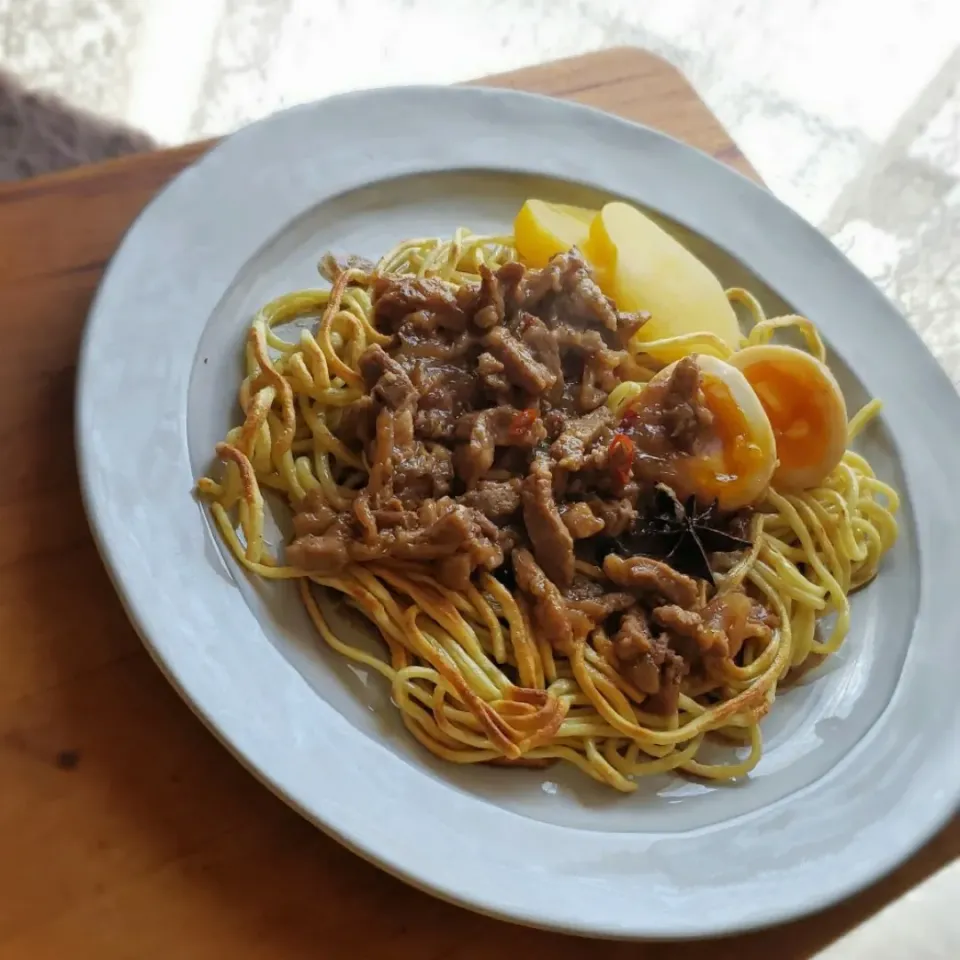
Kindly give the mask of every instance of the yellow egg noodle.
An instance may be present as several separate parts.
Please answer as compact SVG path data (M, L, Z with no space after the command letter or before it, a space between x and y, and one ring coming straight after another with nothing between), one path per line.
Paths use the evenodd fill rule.
M820 487L795 494L770 490L753 515L750 552L716 582L720 592L748 582L780 621L770 640L747 640L741 666L725 659L722 679L683 683L677 714L664 717L643 712L641 696L597 652L588 638L577 643L570 659L555 654L546 638L534 635L526 602L485 573L466 594L450 591L414 564L352 564L338 577L319 576L282 564L264 542L264 490L274 490L292 506L317 487L331 507L345 510L356 493L336 482L336 464L365 469L360 457L338 440L335 431L340 411L364 393L357 360L369 344L390 342L374 326L370 294L360 286L348 286L349 270L328 290L303 290L276 298L255 316L245 346L245 374L238 394L245 419L216 448L226 467L221 481L205 477L197 484L226 543L240 564L259 577L294 580L319 635L334 651L384 676L408 731L431 752L453 763L568 761L595 779L625 793L636 789L636 777L676 770L717 781L744 776L759 762L762 744L759 724L789 672L839 649L850 625L849 593L870 581L897 534L898 494L875 476L866 459L849 449ZM481 263L493 268L517 257L512 236L480 236L460 228L449 241L426 237L401 243L378 262L378 273L438 277L454 284L477 281ZM621 384L610 396L611 407L624 408L663 364L662 359L684 353L709 353L726 360L734 351L721 338L705 333L631 345L642 379ZM316 586L339 592L376 627L384 644L376 656L335 635L317 603ZM799 316L767 318L756 299L744 289L730 289L726 296L749 314L753 324L740 347L768 343L779 330L795 328L813 355L823 361L825 348L813 323ZM715 736L748 754L724 765L704 761L700 747ZM876 399L850 419L850 441L878 414ZM291 343L278 337L277 326L318 318ZM830 631L822 638L817 625L831 614Z

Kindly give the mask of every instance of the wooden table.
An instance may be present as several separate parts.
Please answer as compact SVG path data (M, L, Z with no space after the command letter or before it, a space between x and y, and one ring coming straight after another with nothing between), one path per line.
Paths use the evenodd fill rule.
M349 853L296 815L241 768L182 703L147 656L121 610L92 543L78 493L72 441L72 402L77 349L89 304L104 267L130 222L159 188L205 150L204 144L79 169L0 189L0 434L3 438L0 501L0 960L68 960L337 957L464 960L494 957L607 958L804 958L960 853L960 823L956 822L892 877L844 905L784 928L717 942L666 946L594 943L515 927L469 913L416 892ZM522 71L484 81L582 101L665 130L753 176L752 168L683 78L659 58L623 48Z

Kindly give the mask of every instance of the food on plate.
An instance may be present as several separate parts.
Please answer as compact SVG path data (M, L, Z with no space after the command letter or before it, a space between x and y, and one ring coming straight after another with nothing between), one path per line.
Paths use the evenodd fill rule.
M810 354L790 346L767 344L751 346L740 351L731 358L732 363L750 383L771 424L776 440L778 464L774 477L779 488L800 490L817 486L839 465L847 444L847 412L843 395L833 375L825 364Z
M515 237L456 232L453 238L403 241L377 262L324 256L320 269L331 287L282 295L257 313L247 338L239 401L244 418L216 448L223 470L197 483L231 552L251 573L295 582L318 633L333 650L384 676L407 730L427 749L450 762L537 766L563 760L617 791L633 791L638 777L671 771L722 781L746 775L762 757L760 722L792 674L841 646L849 626L849 593L872 579L897 535L897 496L847 444L880 409L874 401L849 422L816 329L803 317L768 318L746 290L727 291L685 250L682 256L620 203L589 211L529 201L517 217ZM367 617L379 636L379 654L330 627L330 601L337 596ZM292 510L293 536L279 555L266 543L264 497L275 495ZM706 273L728 308L744 306L752 322L746 332L730 326ZM791 326L804 336L809 353L770 342ZM652 341L643 333L659 320L665 318Z
M653 350L658 361L668 362L689 352L689 342L663 342L686 336L699 338L699 351L726 353L724 348L737 349L741 335L735 312L715 275L657 223L633 206L615 201L595 210L530 199L523 205L514 222L516 249L525 264L541 268L554 256L577 248L590 265L597 284L623 311L641 311L649 315L636 334L639 349Z
M589 242L590 225L596 214L594 210L562 204L553 204L532 198L525 203L515 219L514 230L516 249L524 263L533 267L544 267L554 255L567 252L575 247L584 252Z
M628 404L619 406L620 421L635 433L651 413L673 402L678 380L686 376L699 386L702 407L698 414L703 421L698 442L682 442L681 431L694 429L693 425L680 424L668 435L654 438L642 428L633 441L636 449L632 471L639 482L666 482L681 497L692 495L702 502L715 501L722 510L734 510L754 504L766 490L777 466L777 448L772 427L765 408L745 376L731 364L708 355L698 355L676 361L657 373Z
M741 337L736 315L715 275L682 245L651 219L629 204L614 202L605 205L591 222L590 247L606 291L623 310L648 312L649 320L636 332L639 344L690 334L709 332L732 349L736 349Z

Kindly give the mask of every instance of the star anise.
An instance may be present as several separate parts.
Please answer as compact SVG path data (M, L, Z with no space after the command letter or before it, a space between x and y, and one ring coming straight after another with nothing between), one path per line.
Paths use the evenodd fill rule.
M716 502L702 509L691 495L683 504L668 486L659 483L655 490L652 510L618 543L619 550L651 556L664 561L679 572L715 584L708 556L713 553L742 551L751 548L751 543L724 530L719 525L722 521Z

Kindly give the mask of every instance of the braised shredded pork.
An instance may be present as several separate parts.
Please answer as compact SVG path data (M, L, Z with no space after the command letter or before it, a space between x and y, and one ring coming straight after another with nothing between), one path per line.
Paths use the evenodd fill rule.
M658 403L645 405L644 418L619 425L605 402L629 363L623 344L646 318L618 312L596 284L583 258L574 250L536 271L511 261L494 272L481 266L481 283L456 287L438 279L366 275L377 329L393 338L387 349L372 345L358 360L367 395L330 422L339 440L364 457L370 474L353 478L358 495L342 510L333 510L319 494L307 494L294 519L295 540L286 548L289 563L322 575L336 575L352 562L401 561L425 564L444 585L462 590L476 574L493 573L514 583L525 600L534 629L563 653L589 634L605 662L646 698L644 710L676 710L682 678L704 658L736 655L746 638L770 634L770 614L744 594L707 601L705 585L650 557L620 557L604 547L633 527L646 492L668 472L670 453L690 453L711 434L711 415L702 401L697 363L682 359L666 382L655 386ZM588 563L602 576L582 576L577 561ZM333 277L342 268L331 258L324 268Z

